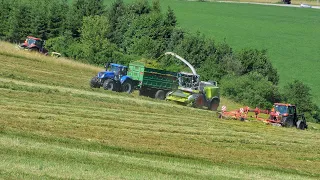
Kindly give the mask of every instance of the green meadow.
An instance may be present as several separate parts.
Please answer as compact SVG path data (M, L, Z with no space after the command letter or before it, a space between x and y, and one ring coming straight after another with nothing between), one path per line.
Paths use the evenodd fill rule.
M218 119L215 112L182 106L171 103L138 96L136 92L132 94L119 93L89 88L89 79L103 68L84 64L63 58L53 58L16 49L10 44L0 42L0 179L280 179L320 179L320 124L309 123L309 129L304 131L293 128L285 128L268 125L254 120L242 121ZM224 98L221 102L230 109L242 106Z
M267 49L269 58L273 64L277 69L280 76L280 86L284 87L287 83L297 79L302 81L311 88L313 97L315 102L320 106L320 49L320 38L319 34L320 24L320 11L317 9L281 7L244 4L209 2L191 2L183 0L161 0L162 10L165 11L169 5L174 11L177 17L178 25L190 33L194 33L198 31L214 39L217 43L225 41L236 51L247 48ZM134 0L124 0L128 3ZM114 1L107 1L108 4Z

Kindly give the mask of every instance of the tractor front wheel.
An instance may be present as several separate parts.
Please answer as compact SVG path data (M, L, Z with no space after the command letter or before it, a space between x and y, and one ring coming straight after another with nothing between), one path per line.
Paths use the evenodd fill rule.
M111 91L115 90L115 83L112 79L108 79L104 81L103 86L104 90L111 90Z
M100 88L100 85L98 81L98 77L97 76L93 77L90 81L90 87L93 88Z
M131 93L133 90L133 85L132 81L129 80L125 81L122 85L122 92L124 92Z

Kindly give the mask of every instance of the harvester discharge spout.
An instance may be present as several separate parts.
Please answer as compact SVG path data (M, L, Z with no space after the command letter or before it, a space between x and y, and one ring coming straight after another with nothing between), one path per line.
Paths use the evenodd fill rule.
M180 56L175 53L171 52L166 52L165 55L171 55L177 58L186 64L191 70L193 74L193 75L197 75L195 68L186 60Z
M192 73L183 72L179 72L178 75L179 86L178 89L167 94L166 100L174 101L181 103L185 105L190 105L194 107L199 107L197 108L206 107L210 110L216 111L219 105L220 100L219 95L219 88L217 87L217 83L215 83L200 81L200 77L197 73L194 67L186 60L180 56L175 53L171 52L166 52L165 55L171 55L175 57L180 60L189 67Z

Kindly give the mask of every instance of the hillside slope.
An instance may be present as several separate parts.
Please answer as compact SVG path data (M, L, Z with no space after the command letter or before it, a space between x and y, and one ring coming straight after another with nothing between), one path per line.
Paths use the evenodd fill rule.
M0 42L0 116L0 179L149 179L308 179L320 179L320 172L320 133L318 125L312 123L310 130L302 131L292 128L285 128L269 126L255 121L245 122L217 119L215 112L185 107L166 102L140 97L135 94L118 93L89 88L88 81L100 68L79 63L62 58L58 59L16 50L12 45Z

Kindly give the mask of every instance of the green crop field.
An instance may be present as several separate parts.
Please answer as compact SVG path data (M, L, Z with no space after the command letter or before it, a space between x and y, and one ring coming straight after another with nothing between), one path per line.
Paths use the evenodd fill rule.
M0 179L282 179L320 179L320 125L309 123L310 129L303 131L292 128L285 128L272 126L253 120L245 122L218 119L215 112L181 106L167 102L141 97L136 94L125 94L89 88L88 80L103 68L88 65L61 58L52 58L15 49L13 45L0 42ZM222 103L232 109L240 106L226 99L222 99Z
M269 58L277 69L280 76L280 86L282 87L286 84L296 79L303 81L311 88L316 103L320 105L320 66L320 43L320 38L319 34L320 24L320 10L316 9L294 8L244 4L208 2L190 2L182 0L160 0L164 11L169 6L173 9L177 17L178 25L192 33L199 31L209 37L211 37L218 42L225 41L233 47L236 51L245 48L267 49ZM124 2L131 2L134 0L127 0Z

